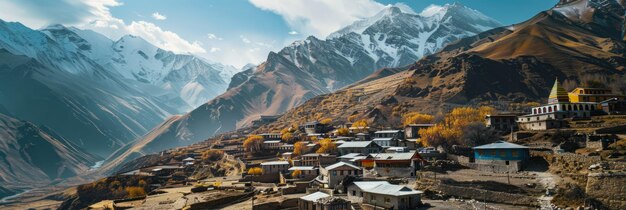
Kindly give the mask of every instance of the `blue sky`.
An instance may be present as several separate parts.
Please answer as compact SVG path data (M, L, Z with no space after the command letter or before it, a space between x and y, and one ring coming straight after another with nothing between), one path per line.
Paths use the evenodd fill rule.
M248 63L258 63L263 61L269 51L276 51L296 40L312 35L323 37L357 19L372 16L386 5L401 2L419 12L430 5L440 5L457 2L479 11L507 25L523 21L556 4L557 0L458 0L454 1L440 0L408 0L404 1L390 0L212 0L57 0L50 1L31 0L2 0L0 4L4 11L0 14L0 18L10 21L19 21L32 28L39 28L49 24L59 23L97 31L106 35L112 39L116 39L125 34L139 35L157 46L177 52L190 52L211 60L239 67Z

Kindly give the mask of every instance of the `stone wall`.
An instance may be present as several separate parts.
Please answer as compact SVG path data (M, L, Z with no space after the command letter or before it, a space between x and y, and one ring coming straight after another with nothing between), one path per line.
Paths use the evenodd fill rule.
M264 174L256 176L250 175L248 175L239 180L239 182L248 182L252 181L252 182L271 183L277 183L280 181L280 177L279 173L271 173L269 174Z
M290 198L279 202L278 201L274 202L269 202L256 205L253 208L253 210L271 210L284 209L297 208L298 204L298 199L300 198Z
M470 158L466 156L463 156L451 154L447 154L447 158L448 160L452 160L457 162L461 165L468 167L469 167L470 162Z
M596 173L590 173L588 174L586 190L587 195L596 199L602 203L604 207L611 209L626 209L626 172L598 172Z
M280 191L282 194L283 195L301 193L306 193L306 190L309 185L309 183L307 182L295 182L294 185L296 186L285 187L287 188L281 188Z
M378 177L378 175L385 177L414 177L415 175L415 169L411 167L406 167L402 168L396 167L376 167L370 170L364 169L364 177Z
M497 173L515 173L521 170L522 168L522 164L518 162L512 161L507 165L499 163L469 163L468 166L469 167L477 170L490 172Z
M440 192L447 195L460 198L473 199L480 201L484 201L517 205L531 206L535 207L540 205L535 197L534 197L517 194L506 193L480 189L463 187L454 186L445 184L439 184L434 188Z
M188 208L192 210L199 209L212 209L218 206L223 206L223 205L243 200L252 196L254 194L251 192L249 193L243 193L231 196L229 196L212 200L206 202L202 202L191 204Z
M588 168L593 164L599 163L601 160L601 156L592 156L582 155L571 153L565 153L563 154L557 154L549 155L545 156L546 160L550 166L550 171L560 175L569 177L576 181L582 188L587 181L586 178L587 178L586 173Z

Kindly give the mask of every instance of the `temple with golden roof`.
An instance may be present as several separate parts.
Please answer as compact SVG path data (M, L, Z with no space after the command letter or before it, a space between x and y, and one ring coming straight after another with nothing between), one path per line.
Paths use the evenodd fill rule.
M564 119L569 118L587 118L591 116L592 112L598 109L597 103L585 102L571 103L568 92L563 88L557 79L552 88L548 97L548 103L544 105L532 108L530 115L519 116L517 121L520 128L524 130L544 130L556 128L561 128L568 125Z

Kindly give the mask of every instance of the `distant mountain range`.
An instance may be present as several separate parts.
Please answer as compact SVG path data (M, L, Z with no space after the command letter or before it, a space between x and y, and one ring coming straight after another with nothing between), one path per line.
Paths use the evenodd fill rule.
M116 160L110 160L111 165L115 165L142 154L154 152L173 147L186 145L204 140L216 134L247 126L261 115L274 115L282 113L305 102L312 97L330 93L364 78L380 68L403 66L413 63L424 55L432 54L447 44L461 38L474 35L485 30L501 26L498 22L477 11L458 4L447 5L436 11L418 14L402 5L387 7L374 16L354 23L332 34L327 39L322 40L312 36L287 46L277 53L271 52L264 63L236 74L227 92L186 114L169 119L131 146L116 153Z
M424 57L414 64L399 69L383 69L348 87L329 94L313 98L302 105L288 111L276 122L261 128L255 132L265 132L314 119L316 112L339 121L347 121L349 116L356 115L356 119L366 119L372 122L372 126L387 126L400 124L396 114L416 111L435 114L440 111L463 105L476 105L486 102L544 102L555 79L581 81L587 76L602 75L618 83L622 82L622 91L626 90L623 82L626 78L626 55L624 6L614 1L576 0L578 1L563 1L551 9L540 13L526 21L515 25L493 29L458 41L444 47L440 52Z
M0 21L0 106L6 125L0 128L1 138L5 146L0 146L0 153L6 158L0 173L1 181L42 181L71 176L80 173L88 165L107 157L118 149L146 133L169 116L184 112L211 99L226 90L232 76L239 71L233 67L209 62L193 55L177 54L155 47L139 37L129 36L113 41L96 32L57 25L52 25L40 30L33 30L19 23ZM32 144L24 141L36 141L37 148L27 147ZM41 136L26 139L17 137L32 135ZM33 176L23 176L25 172L31 171ZM48 162L38 157L50 157ZM32 154L26 154L27 150L37 151ZM54 129L54 135L46 131Z

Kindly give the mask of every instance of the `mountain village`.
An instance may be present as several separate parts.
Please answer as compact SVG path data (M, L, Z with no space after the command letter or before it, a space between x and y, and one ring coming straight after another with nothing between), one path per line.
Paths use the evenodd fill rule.
M335 124L331 119L321 119L273 132L259 133L248 129L222 135L218 141L212 140L143 157L126 165L116 175L85 186L85 193L103 183L107 186L115 182L140 186L135 196L121 199L106 199L94 204L81 197L81 187L77 188L79 198L63 205L84 205L92 209L209 209L301 209L305 210L344 209L456 209L461 208L494 209L577 208L581 206L601 206L617 209L625 207L623 185L626 181L625 164L626 141L623 134L626 129L626 96L612 93L610 89L579 87L567 93L557 79L548 95L547 103L525 108L526 112L510 113L483 106L478 108L460 107L447 114L443 122L436 122L433 116L416 113L406 114L402 128L372 128L366 121L358 120L352 123ZM465 129L460 137L469 139L460 144L450 145L436 141L449 133L444 132L434 135L427 131L447 123L455 124L452 130L471 124L478 125L473 132ZM254 123L259 127L272 123L278 117L264 116ZM478 119L469 119L478 114ZM452 119L456 112L458 119Z
M90 29L55 23L38 29L21 20L0 20L0 209L136 209L317 210L508 209L577 210L626 208L626 0L558 0L551 6L503 23L461 3L428 6L420 13L402 2L382 6L368 15L339 25L323 37L303 31L285 31L291 44L273 42L259 62L240 69L202 57L237 50L213 47L201 54L171 51L155 44L152 34L112 37ZM247 35L229 37L211 33L202 36L216 42L233 38L251 51L270 44ZM256 7L253 0L240 2L265 15L276 15L272 9Z

